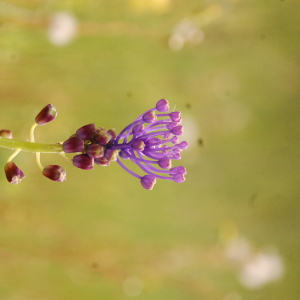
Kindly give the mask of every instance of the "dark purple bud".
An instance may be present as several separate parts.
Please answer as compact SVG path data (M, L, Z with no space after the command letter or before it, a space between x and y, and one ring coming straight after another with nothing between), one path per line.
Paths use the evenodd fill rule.
M104 157L109 161L116 161L118 154L118 150L108 149L106 149L104 153Z
M51 104L49 104L41 110L37 116L36 115L35 122L39 125L44 125L50 122L56 118L57 114L56 108Z
M146 175L142 177L140 181L142 185L145 189L152 190L156 182L156 177L152 175Z
M42 174L46 177L54 181L61 182L65 181L66 179L66 172L61 166L57 165L48 165L43 169Z
M26 177L22 171L17 166L14 162L10 161L11 162L6 163L4 167L5 174L8 181L9 182L13 184L17 184L21 182L22 179Z
M105 129L101 128L102 129L97 129L94 139L98 144L102 145L106 145L112 138L112 137Z
M91 144L87 147L86 151L86 154L92 158L99 158L103 157L104 153L104 147L98 144L97 144L93 143L95 144Z
M160 112L167 112L169 109L169 104L167 100L166 99L163 99L159 100L156 104L156 109Z
M131 144L131 148L135 150L142 151L143 151L145 147L145 143L141 140L137 140L132 143Z
M178 122L181 120L181 113L177 111L175 112L171 112L170 114L170 118L173 120L171 121Z
M106 132L112 136L111 140L115 140L117 136L117 133L115 129L110 129Z
M94 136L96 132L96 129L94 124L88 124L78 129L76 132L77 137L78 137L84 140L89 140L93 139Z
M146 113L142 116L143 121L146 123L152 123L156 121L157 121L157 117L154 111L150 111Z
M84 170L90 170L94 169L94 159L85 154L81 154L73 157L73 164L74 166Z
M102 166L109 166L110 164L110 160L108 160L104 157L96 159L95 158L94 162L99 165Z
M13 138L12 131L3 129L4 130L0 130L0 137L11 139Z
M176 126L170 130L172 134L177 135L182 135L183 133L183 126L179 125L177 126Z
M62 146L65 153L71 153L82 152L84 149L84 142L81 138L74 136L65 141Z
M158 160L158 164L161 168L166 169L168 169L172 167L172 163L170 158L168 157L163 157Z

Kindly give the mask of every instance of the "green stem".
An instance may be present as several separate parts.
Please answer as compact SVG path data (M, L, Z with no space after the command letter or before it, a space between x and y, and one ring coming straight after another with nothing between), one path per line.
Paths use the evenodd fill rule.
M62 145L60 144L47 144L31 142L22 141L0 137L0 147L12 149L16 149L20 148L23 151L31 152L52 153L58 153L63 151Z

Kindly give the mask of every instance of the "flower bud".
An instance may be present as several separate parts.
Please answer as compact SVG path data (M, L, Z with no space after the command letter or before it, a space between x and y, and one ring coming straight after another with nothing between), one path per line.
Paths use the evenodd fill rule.
M150 112L146 112L142 117L142 120L146 123L152 123L156 121L157 121L157 117L154 111L148 111Z
M172 163L170 158L168 157L163 157L158 160L158 164L161 168L166 169L168 169L172 167Z
M131 143L131 148L135 150L142 151L143 151L145 147L145 143L141 140L135 140L135 141Z
M146 175L142 177L140 181L142 185L145 189L152 190L156 182L156 177L152 175Z
M78 137L84 140L89 140L93 139L94 135L95 135L96 131L95 125L93 123L84 126L78 129L76 132L77 137Z
M172 134L177 135L182 135L183 133L183 126L179 125L175 127L170 130Z
M94 138L94 139L97 143L101 145L105 145L112 139L112 135L109 134L105 129L101 128L96 130L96 134Z
M169 104L167 100L166 99L163 99L159 100L156 104L156 109L160 112L167 112L169 109Z
M106 149L104 153L104 157L109 161L116 161L118 154L118 150L110 149Z
M170 113L170 119L171 117L172 121L177 122L181 121L181 113L177 111L173 112Z
M73 136L65 141L62 146L65 153L71 153L82 152L84 149L84 141L76 136Z
M7 163L6 164L4 167L5 174L6 174L7 181L13 184L17 184L20 183L21 180L26 177L22 171L17 166L14 162L11 161Z
M86 152L87 155L92 158L100 158L104 156L104 147L98 144L94 144L96 143L92 144L91 144L87 147Z
M115 129L113 128L114 129L110 129L106 132L112 136L112 140L115 140L117 136L117 133Z
M119 152L119 156L123 159L126 160L130 159L124 150L122 150Z
M66 179L66 173L64 169L58 165L48 165L43 169L42 174L46 177L54 181L61 182L65 181Z
M0 130L0 137L11 139L13 138L12 131L3 129L4 130Z
M181 183L185 181L185 178L183 174L181 173L177 173L173 175L173 180L178 183Z
M104 166L109 166L110 164L110 160L108 160L104 157L96 159L94 161L97 165Z
M44 125L50 122L56 118L57 114L56 108L51 104L49 104L41 110L37 116L36 115L35 122L39 125Z
M85 154L81 154L73 157L73 164L74 166L84 170L90 170L94 169L94 159Z

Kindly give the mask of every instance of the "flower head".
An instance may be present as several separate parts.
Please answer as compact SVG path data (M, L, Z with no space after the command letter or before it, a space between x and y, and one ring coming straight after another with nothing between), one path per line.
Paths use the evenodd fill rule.
M179 143L178 136L182 135L184 126L180 125L181 121L180 112L176 112L166 113L169 109L169 104L167 100L162 99L157 102L155 108L149 110L140 116L133 122L124 129L121 132L112 143L108 145L108 148L121 150L117 161L127 172L140 179L143 187L147 189L152 189L157 179L163 179L172 180L175 182L184 182L186 171L184 167L176 167L172 168L172 161L181 159L180 152L188 147L188 142L183 142ZM141 168L147 175L141 176L135 173L123 164L120 158L124 160L130 160Z
M173 112L167 113L169 109L169 104L166 99L162 99L157 102L155 107L147 111L122 130L118 136L113 128L107 131L102 127L96 128L94 124L90 124L83 126L77 130L75 134L65 141L62 145L64 152L69 153L76 153L72 160L74 166L86 170L94 169L94 164L102 166L109 166L111 161L117 161L120 166L128 172L139 179L143 187L150 190L153 189L157 179L161 179L172 180L179 183L185 181L186 170L183 166L176 167L172 167L173 160L178 160L181 158L180 153L189 146L186 141L180 142L178 136L182 135L183 129L180 112ZM130 161L136 164L146 175L138 175L125 165L122 160Z

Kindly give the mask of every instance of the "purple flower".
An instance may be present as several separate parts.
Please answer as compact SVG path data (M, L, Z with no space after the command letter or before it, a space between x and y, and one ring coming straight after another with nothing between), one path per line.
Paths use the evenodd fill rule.
M117 135L115 130L111 129L107 131L102 127L96 128L94 124L88 124L78 129L76 133L63 143L63 150L67 153L77 153L73 158L73 165L84 170L90 170L94 168L94 164L102 166L109 166L111 161L117 161L119 165L128 172L139 179L142 185L145 189L152 190L155 184L157 179L173 180L175 182L183 182L185 179L186 170L183 166L176 167L172 167L172 161L181 159L180 153L189 146L186 141L180 142L178 136L182 135L183 131L183 127L181 124L181 115L179 111L167 113L169 109L169 104L166 99L162 99L157 102L155 107L147 111L125 128ZM123 160L135 163L145 174L139 175L134 172L122 162Z
M172 180L175 182L183 182L185 179L186 169L181 166L172 168L172 161L181 159L180 152L188 147L188 143L184 141L180 143L177 136L182 135L183 131L183 126L179 125L181 122L180 112L176 112L166 113L169 108L168 100L162 99L157 102L155 108L149 110L140 116L133 122L124 129L121 132L113 141L106 145L107 149L120 150L117 161L119 165L132 175L140 179L142 186L147 189L151 190L156 182L156 179L163 179ZM122 162L120 158L124 160L130 160L141 168L147 175L142 176L137 174L130 169Z
M5 174L8 181L9 182L13 184L17 184L21 182L21 180L25 178L26 177L20 168L18 168L16 164L13 162L11 161L7 163L6 164L4 167Z

